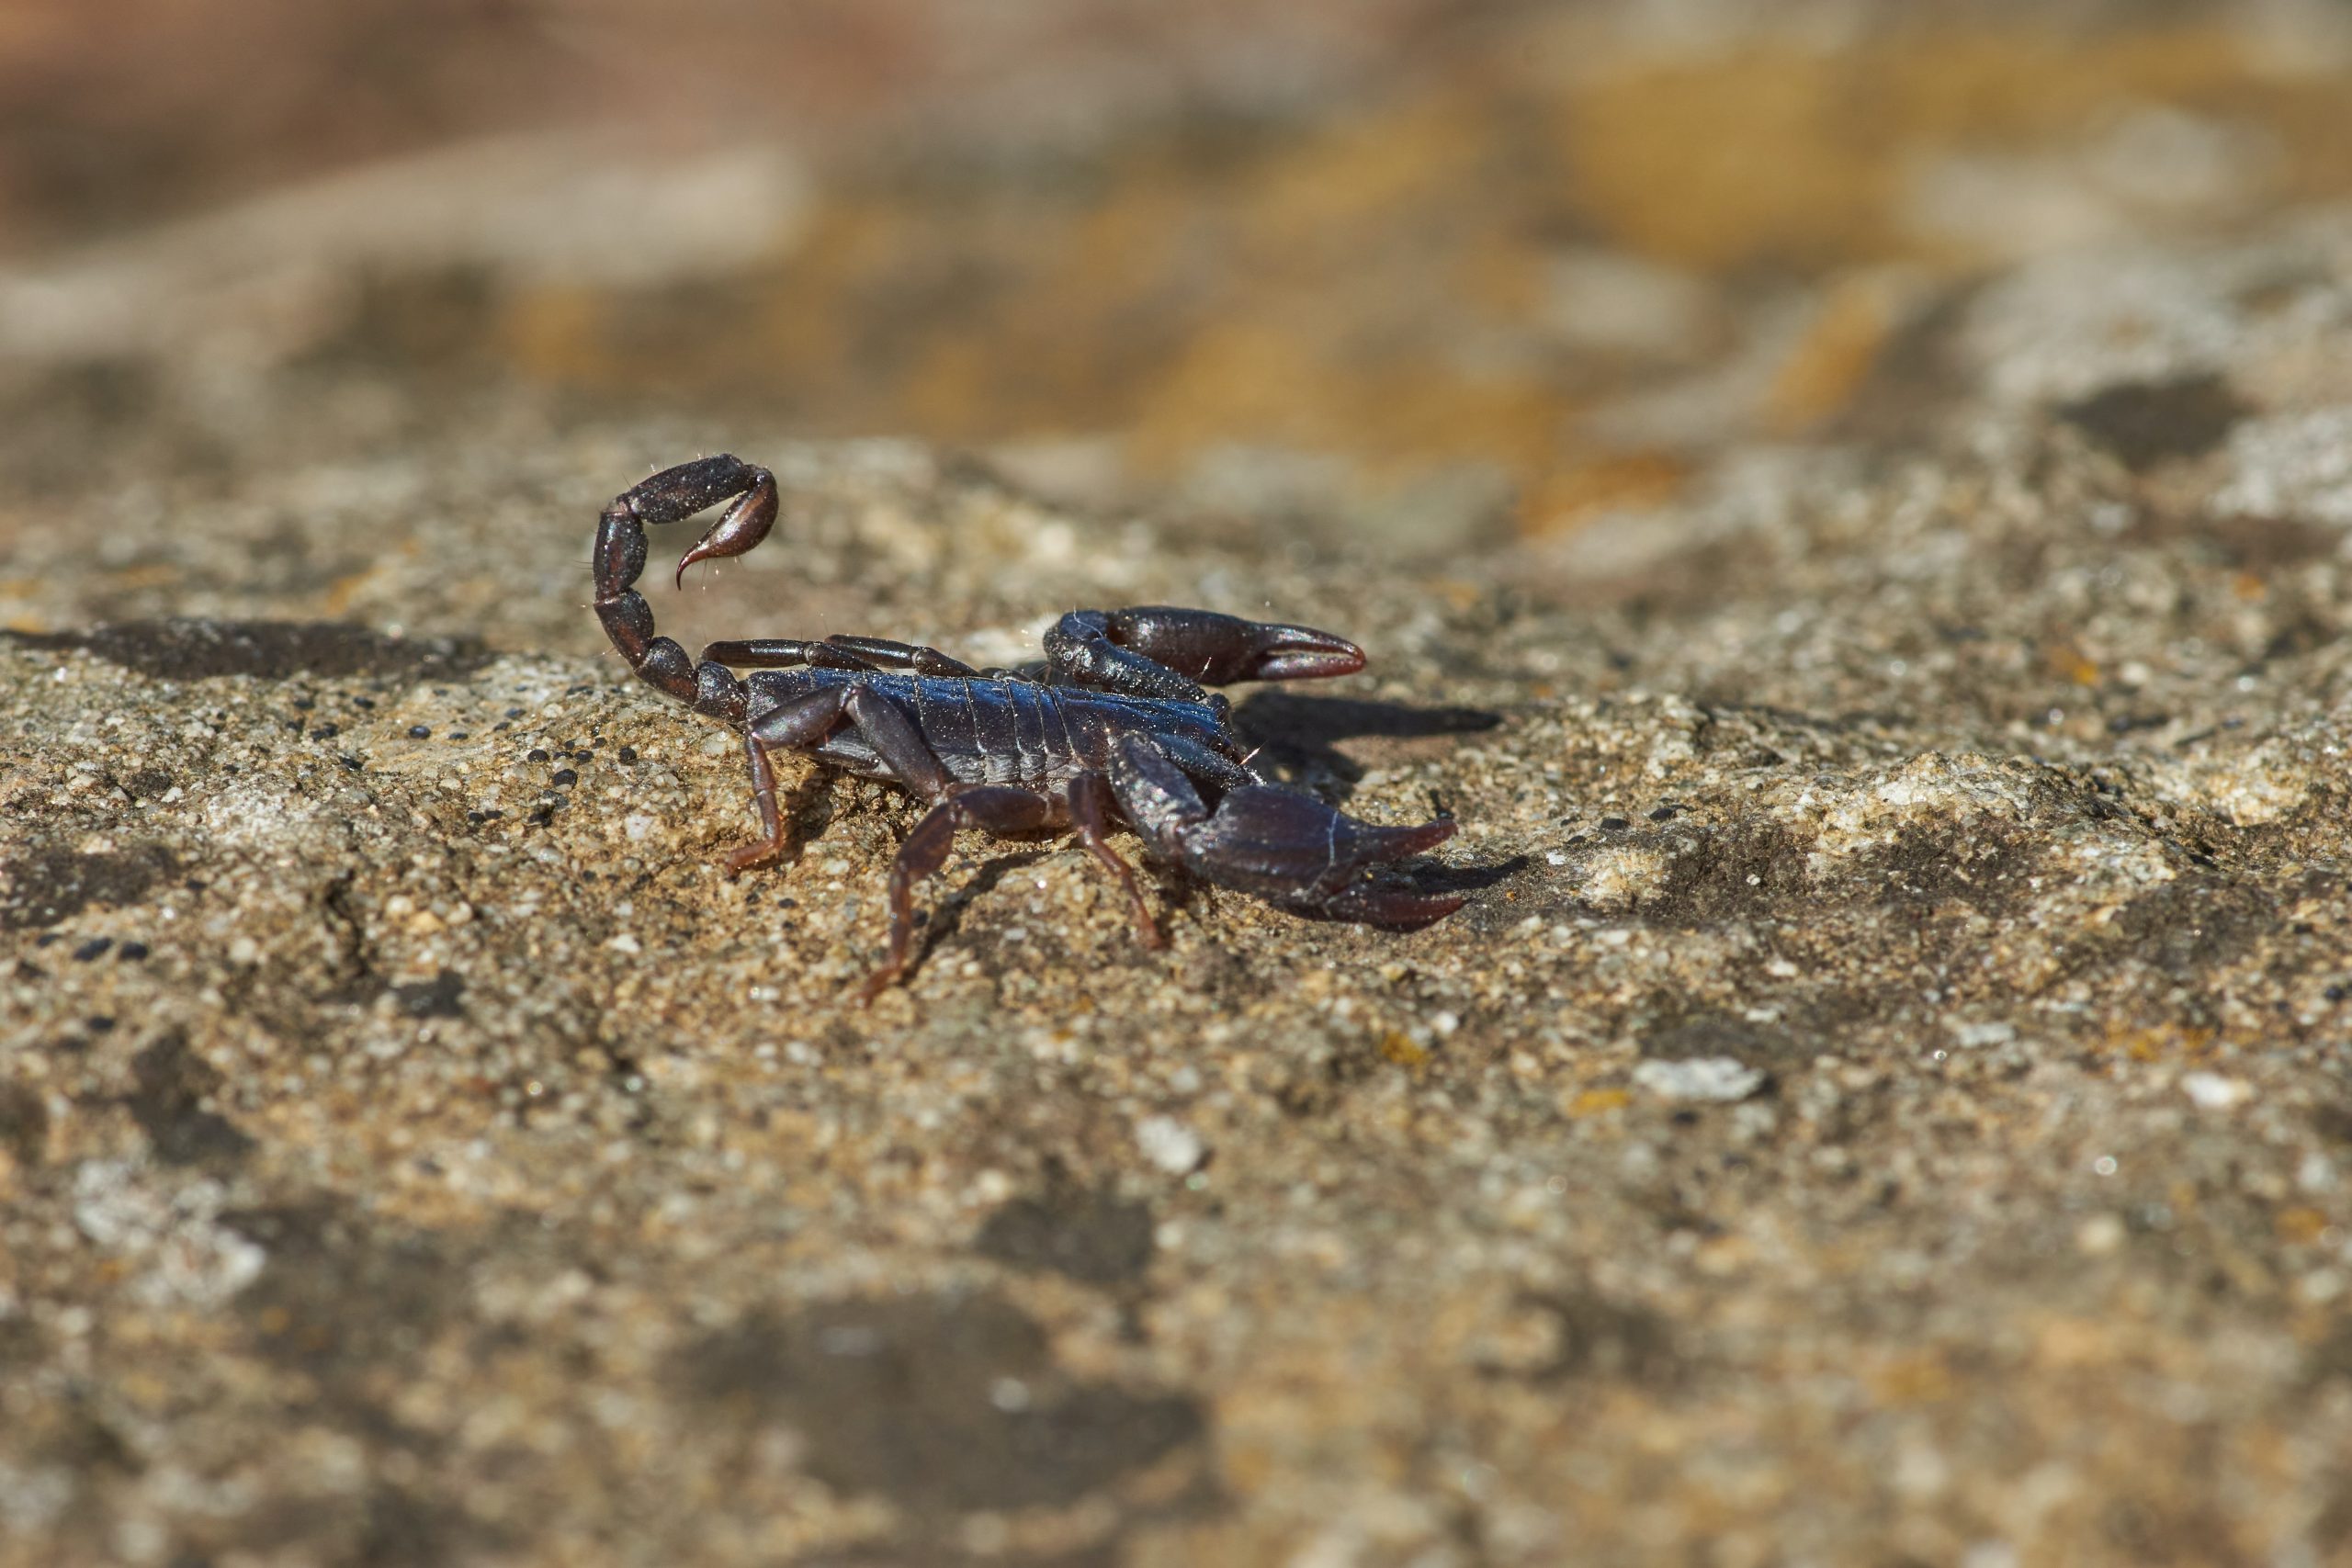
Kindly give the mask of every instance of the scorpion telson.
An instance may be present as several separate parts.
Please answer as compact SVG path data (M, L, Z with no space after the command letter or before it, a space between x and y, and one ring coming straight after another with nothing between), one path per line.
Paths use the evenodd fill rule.
M778 516L779 491L770 471L723 454L669 468L620 494L603 512L593 551L597 615L612 642L643 681L743 733L763 836L727 858L736 873L781 852L786 845L770 752L780 748L906 788L932 806L905 839L890 873L888 954L863 991L867 1001L907 972L914 949L913 886L943 866L959 828L1006 835L1070 829L1125 890L1140 941L1156 948L1161 938L1133 871L1107 841L1113 821L1123 818L1146 843L1197 876L1301 913L1409 931L1460 908L1463 897L1419 893L1366 881L1368 870L1428 850L1453 836L1451 818L1408 827L1378 827L1258 776L1231 726L1229 702L1204 685L1340 676L1363 668L1363 651L1343 638L1304 626L1251 622L1204 610L1157 606L1070 612L1045 635L1043 661L1012 670L976 670L938 650L868 637L718 641L694 660L675 640L655 635L651 608L634 587L647 562L646 526L679 522L726 502L718 519L679 560L677 581L693 562L744 555L763 540Z

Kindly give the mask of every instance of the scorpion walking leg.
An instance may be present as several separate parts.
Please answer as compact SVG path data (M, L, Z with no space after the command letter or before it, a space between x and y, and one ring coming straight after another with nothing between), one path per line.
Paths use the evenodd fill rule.
M816 746L846 715L897 780L924 798L936 800L945 794L951 781L943 764L902 710L862 683L854 682L809 694L768 712L747 728L746 739L763 838L728 856L728 870L737 873L782 851L784 834L781 816L776 807L774 772L766 752L775 748L797 750Z
M756 737L746 733L746 746L753 784L754 800L761 822L762 838L728 853L724 864L730 875L782 853L785 848L784 822L777 805L775 777L765 748Z
M835 633L825 640L831 646L858 654L883 667L907 669L919 675L946 677L972 677L979 673L972 667L935 649L879 638Z
M825 640L762 638L714 642L706 646L702 653L703 660L741 668L772 668L808 667L866 671L876 668L873 662Z
M778 668L802 666L857 670L904 668L924 676L970 677L978 673L975 669L936 649L878 638L836 634L820 640L765 638L715 642L704 648L703 659L741 668Z
M849 685L844 704L849 717L890 772L890 776L926 800L937 801L946 795L954 780L911 719L894 703L862 682Z
M746 728L745 740L763 837L729 853L725 865L731 875L781 853L785 847L785 824L777 805L775 773L768 753L772 748L797 749L816 745L840 720L849 694L845 688L831 688L784 704Z
M913 941L912 892L914 885L944 866L958 828L972 827L1002 835L1032 831L1047 825L1053 817L1053 802L1035 792L1003 785L979 785L959 790L939 801L909 835L894 862L889 879L890 939L886 963L865 982L861 999L868 1003L904 974L911 960Z
M1161 935L1144 898L1133 868L1109 846L1106 836L1109 820L1109 784L1102 774L1085 772L1071 781L1067 793L1070 818L1086 849L1116 877L1131 902L1138 939L1148 949L1162 946Z

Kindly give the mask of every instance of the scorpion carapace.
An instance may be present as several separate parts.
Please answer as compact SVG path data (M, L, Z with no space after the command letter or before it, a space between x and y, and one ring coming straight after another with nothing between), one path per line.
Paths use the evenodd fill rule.
M1209 611L1159 606L1070 612L1045 635L1043 661L1016 670L976 670L937 650L863 636L718 642L694 660L675 640L656 636L650 604L633 587L647 562L645 526L680 522L725 502L725 509L677 565L741 555L759 545L778 516L779 491L770 471L723 454L675 466L624 491L603 511L593 554L597 614L612 642L643 681L743 733L763 836L728 858L737 872L783 852L786 838L770 753L779 748L905 787L932 806L906 838L890 873L888 954L864 991L868 1000L908 970L913 949L912 887L943 866L959 828L1008 835L1070 828L1125 891L1141 941L1157 947L1160 936L1133 871L1107 841L1111 824L1122 818L1150 847L1200 877L1302 913L1402 930L1419 929L1453 912L1464 901L1369 882L1369 869L1423 852L1452 837L1450 818L1408 827L1378 827L1259 777L1231 725L1229 702L1204 685L1338 676L1361 670L1365 655L1348 640L1304 626L1251 622Z

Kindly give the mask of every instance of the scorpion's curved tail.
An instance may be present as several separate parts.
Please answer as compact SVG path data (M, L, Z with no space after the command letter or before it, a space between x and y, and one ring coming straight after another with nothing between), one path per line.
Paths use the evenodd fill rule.
M657 473L616 498L602 513L593 549L595 611L611 641L641 680L705 714L740 725L745 716L746 695L742 683L726 666L707 661L696 662L677 641L655 635L651 606L633 587L645 567L649 548L644 527L682 521L726 501L733 502L678 562L677 576L696 560L743 555L763 541L777 516L780 497L771 472L726 454L697 459Z

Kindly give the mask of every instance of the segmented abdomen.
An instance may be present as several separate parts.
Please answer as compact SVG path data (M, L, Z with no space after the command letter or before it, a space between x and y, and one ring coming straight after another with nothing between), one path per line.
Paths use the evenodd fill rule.
M910 716L922 738L952 778L964 783L1005 784L1049 792L1079 773L1106 767L1112 741L1121 733L1140 732L1227 756L1230 743L1216 713L1206 705L1167 699L1140 698L1012 678L919 677L891 672L866 673L803 668L756 672L750 678L753 716L823 687L859 682ZM854 726L844 723L809 751L828 764L869 776L892 777Z
M926 677L912 680L907 692L921 732L952 775L963 782L1044 787L1065 780L1094 761L1081 755L1078 730L1070 724L1058 691L1026 682L994 679Z
M1110 738L1122 731L1172 732L1215 744L1216 719L1204 705L1140 699L1013 679L923 677L911 679L888 694L911 707L923 737L952 775L962 782L1001 784L1044 789L1065 783L1077 773L1106 765Z

